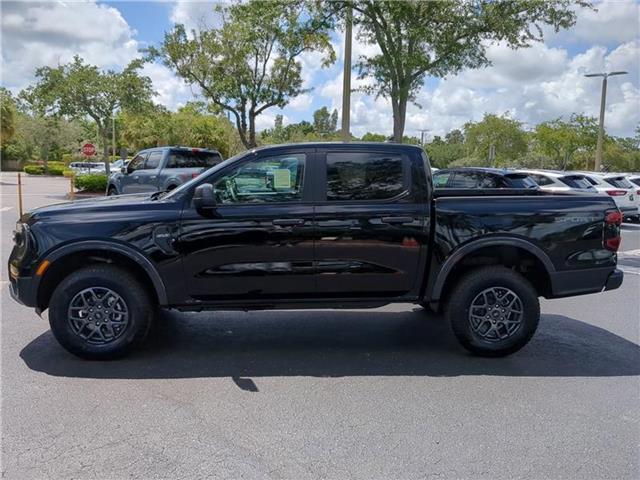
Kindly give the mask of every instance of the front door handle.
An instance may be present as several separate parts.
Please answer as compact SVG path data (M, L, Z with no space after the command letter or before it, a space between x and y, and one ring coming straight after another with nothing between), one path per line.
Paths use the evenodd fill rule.
M280 226L299 226L304 224L305 223L304 219L294 218L289 218L285 219L275 219L272 221L273 225Z
M390 216L388 217L382 217L381 221L383 222L381 223L392 224L409 224L414 222L414 218L413 217L401 216Z

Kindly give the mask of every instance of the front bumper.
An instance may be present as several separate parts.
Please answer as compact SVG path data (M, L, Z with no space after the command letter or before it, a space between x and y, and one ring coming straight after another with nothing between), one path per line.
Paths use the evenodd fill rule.
M9 285L11 297L18 302L29 307L37 307L37 282L31 277L18 277L14 278L12 277Z
M554 272L550 274L551 280L552 294L550 298L557 298L602 292L603 291L616 289L620 287L623 281L624 274L621 270L610 267L603 268L581 269L566 271Z

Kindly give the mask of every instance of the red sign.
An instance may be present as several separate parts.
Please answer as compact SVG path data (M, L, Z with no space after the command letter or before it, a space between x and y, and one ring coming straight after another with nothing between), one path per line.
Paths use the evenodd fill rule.
M92 156L96 155L96 146L90 143L87 143L83 145L81 150L83 155L88 156Z

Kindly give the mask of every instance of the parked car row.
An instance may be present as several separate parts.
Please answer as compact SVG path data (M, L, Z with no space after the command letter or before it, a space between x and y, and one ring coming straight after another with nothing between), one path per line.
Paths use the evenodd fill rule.
M498 189L502 188L523 189L536 189L542 192L558 194L595 195L604 195L612 198L626 220L640 221L640 174L634 174L576 171L533 170L529 169L507 169L476 167L466 167L464 168L440 169L432 173L435 188L471 189Z
M98 174L106 172L106 166L105 162L95 162L86 161L82 162L70 162L69 167L76 175L85 174ZM110 164L110 172L119 171L128 163L128 160L124 160L120 159Z

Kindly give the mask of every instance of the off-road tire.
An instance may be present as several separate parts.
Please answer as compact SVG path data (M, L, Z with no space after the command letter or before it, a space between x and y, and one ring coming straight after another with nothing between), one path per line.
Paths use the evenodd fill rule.
M535 332L539 323L540 311L538 296L536 291L529 281L519 273L504 267L491 267L479 268L471 271L459 280L452 290L447 300L445 314L455 335L464 348L476 355L490 357L499 357L509 355L519 350L527 344ZM484 298L482 293L494 288L509 290L519 298L522 313L518 328L503 339L494 339L490 341L482 336L482 329L474 328L470 315L472 304L475 300ZM482 307L474 307L474 315L481 312L490 313L487 308ZM500 325L508 325L498 320L498 326L493 328L496 333ZM499 333L507 334L506 326ZM492 318L486 321L491 322Z
M137 279L125 269L107 264L96 264L77 270L62 280L53 293L49 305L49 320L51 329L55 337L62 346L71 353L82 358L92 360L107 360L122 357L143 341L149 330L155 311L148 293ZM126 327L115 327L116 334L111 335L112 339L103 344L90 343L76 332L78 323L70 320L71 302L77 299L80 293L95 288L99 293L109 291L118 295L126 307L127 318ZM96 329L95 322L85 322L82 332L91 332ZM101 310L103 329L108 328L104 319L106 310ZM104 330L100 330L100 337L104 337ZM113 300L116 296L112 296L104 301ZM101 339L91 338L92 343ZM110 325L111 332L114 333L114 327ZM100 307L110 308L106 304ZM79 312L73 309L75 315Z

